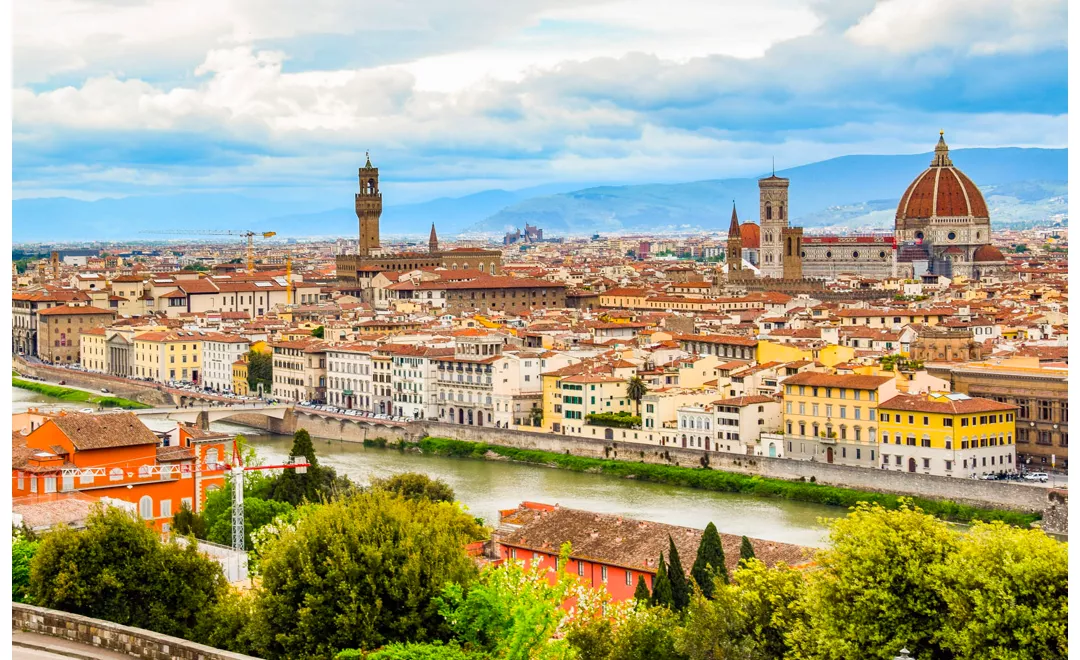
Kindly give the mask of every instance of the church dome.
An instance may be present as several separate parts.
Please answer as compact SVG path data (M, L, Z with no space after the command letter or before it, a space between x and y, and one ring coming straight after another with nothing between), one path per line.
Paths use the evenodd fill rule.
M966 218L989 221L988 207L976 185L961 171L953 165L942 133L935 150L935 155L930 167L917 176L904 193L897 208L896 217L897 230L923 224L933 218Z
M744 223L740 225L740 236L743 249L760 249L760 226L755 223Z
M997 247L990 245L983 245L976 249L973 255L973 261L978 262L994 262L1005 261L1005 258L1002 252Z

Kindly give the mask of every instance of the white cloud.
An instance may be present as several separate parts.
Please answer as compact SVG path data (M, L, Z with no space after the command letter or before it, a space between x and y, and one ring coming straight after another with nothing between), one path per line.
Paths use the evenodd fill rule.
M877 47L896 52L913 52L935 48L953 49L983 55L996 53L1029 52L1065 46L1067 38L1067 3L1060 0L881 0L873 10L848 30L847 35L857 43Z

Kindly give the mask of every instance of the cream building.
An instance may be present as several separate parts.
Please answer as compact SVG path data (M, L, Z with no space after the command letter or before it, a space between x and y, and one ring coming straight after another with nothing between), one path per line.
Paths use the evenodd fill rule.
M137 378L150 378L158 382L178 381L182 382L199 383L202 375L201 362L203 337L199 333L184 331L152 331L134 335L133 340L133 375Z

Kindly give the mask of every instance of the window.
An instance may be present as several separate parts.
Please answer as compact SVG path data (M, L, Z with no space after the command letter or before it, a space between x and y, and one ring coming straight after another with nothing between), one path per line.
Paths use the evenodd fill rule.
M1050 421L1052 418L1052 405L1050 400L1038 400L1039 414L1039 420L1046 421Z
M924 458L923 461L923 465L924 469L930 469L930 459L928 458Z
M881 421L884 422L888 422L890 421L890 417L889 413L882 413L881 416Z
M153 515L152 500L150 496L143 496L139 502L139 515L144 519L148 520L152 519Z
M625 570L625 582L626 586L633 586L632 574L631 570Z
M56 476L46 476L45 479L45 486L44 493L56 493Z
M112 468L109 473L109 477L110 481L120 481L123 479L124 473L121 468Z
M584 576L584 562L580 560L577 563L577 571L579 576Z
M206 450L205 455L205 463L209 465L215 465L219 462L218 453L218 449L215 447Z
M166 499L160 501L159 508L160 512L160 516L164 518L172 518L171 501L172 500Z
M62 479L62 491L66 492L74 490L74 474L63 474Z
M607 583L608 575L608 571L607 566L602 566L601 569L601 579L603 583Z

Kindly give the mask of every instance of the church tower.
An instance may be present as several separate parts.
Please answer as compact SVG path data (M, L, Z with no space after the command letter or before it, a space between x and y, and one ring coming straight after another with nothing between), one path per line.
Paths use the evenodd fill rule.
M439 252L438 244L438 240L434 223L432 223L429 238L429 253L434 254Z
M726 261L727 261L729 277L738 271L742 271L742 246L741 231L736 211L734 200L730 224L728 232Z
M379 223L382 210L382 199L379 187L379 177L378 168L372 166L369 154L365 166L359 169L359 180L360 192L355 195L355 211L359 221L359 236L358 255L363 256L371 256L378 252L380 245Z
M759 267L764 277L777 278L783 277L784 243L782 233L788 226L788 193L789 179L775 176L775 171L771 176L759 180L759 196L760 204L759 213L761 233Z

